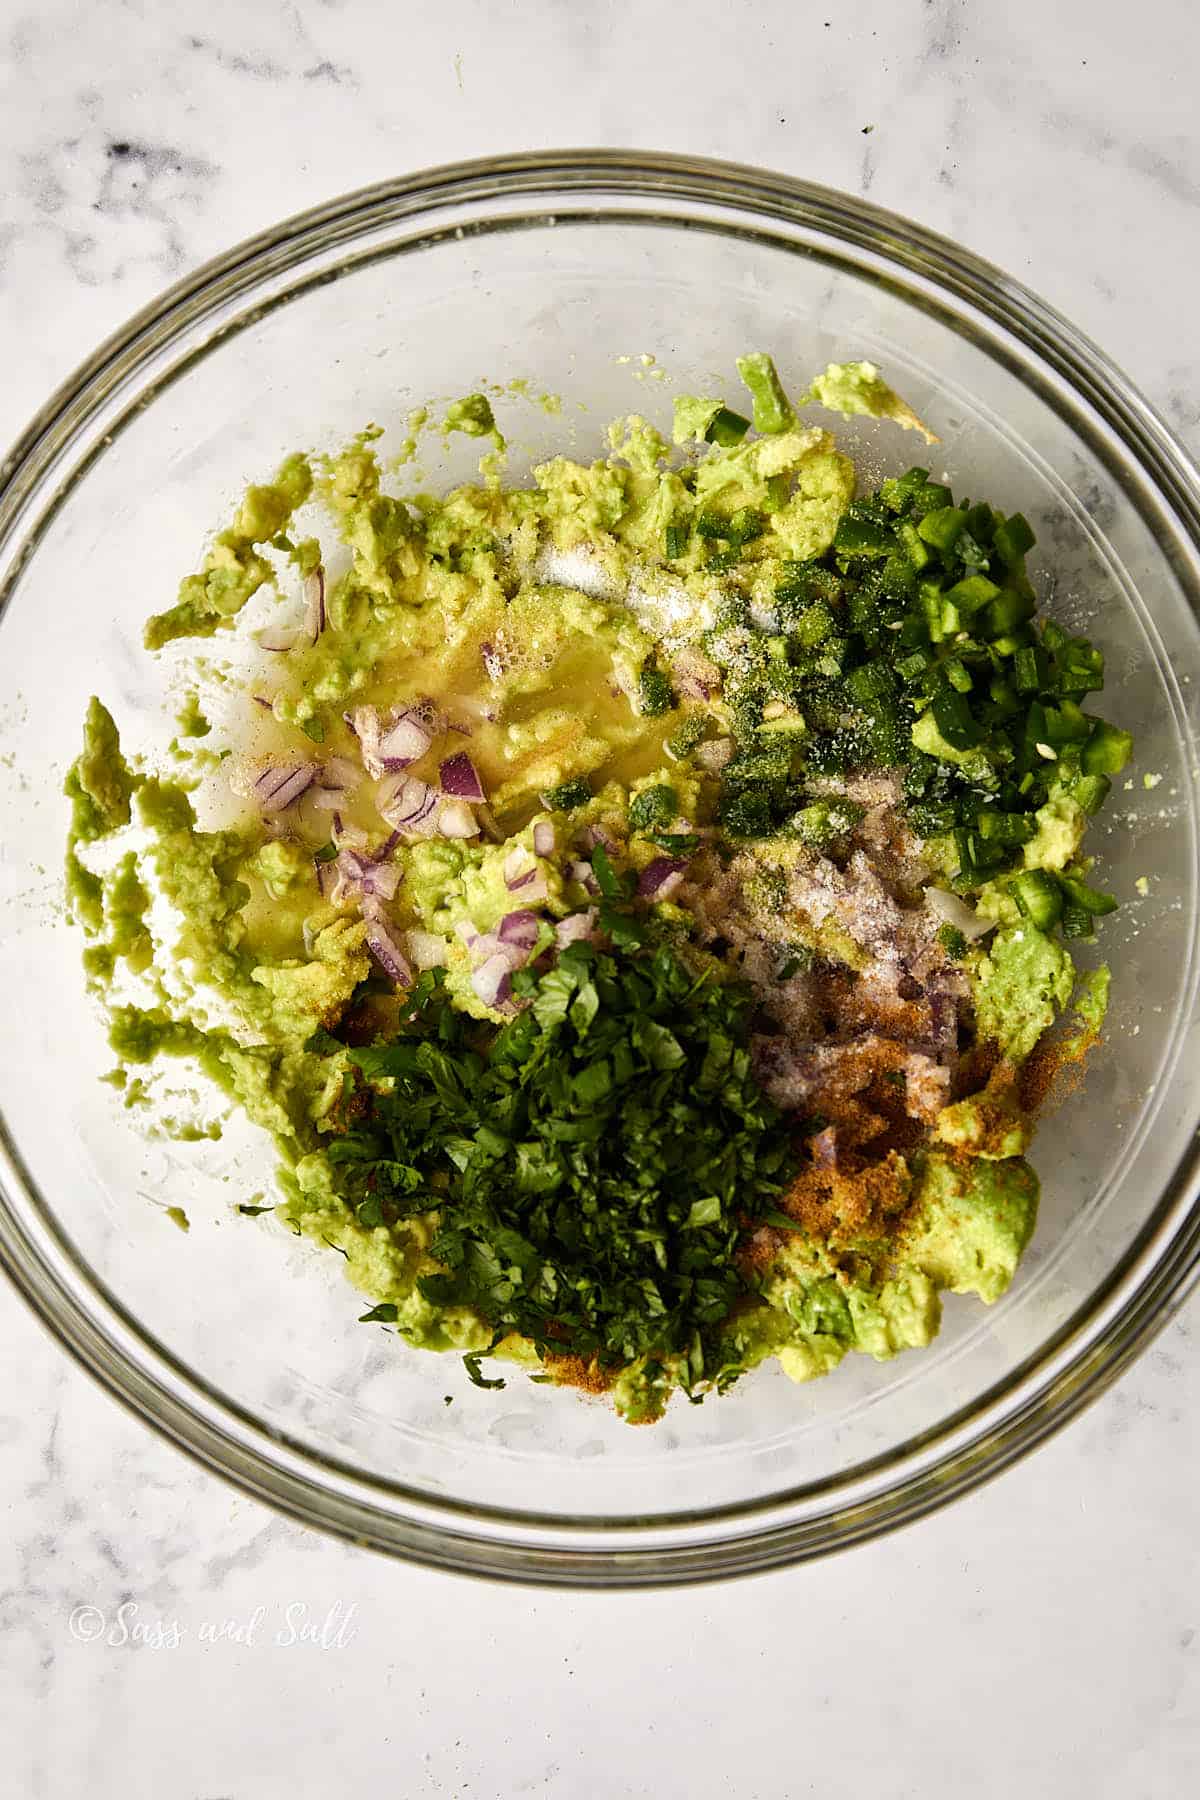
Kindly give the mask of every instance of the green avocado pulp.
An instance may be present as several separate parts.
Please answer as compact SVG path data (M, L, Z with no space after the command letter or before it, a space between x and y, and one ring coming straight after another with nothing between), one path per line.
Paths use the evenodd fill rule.
M863 494L852 461L804 407L864 415L937 441L869 363L833 364L793 403L769 356L739 360L748 397L678 395L670 438L637 415L616 421L597 461L555 456L517 485L491 398L478 393L411 417L396 468L413 461L422 431L486 440L479 481L442 495L391 490L375 427L332 456L290 455L272 481L251 487L173 603L147 622L145 647L183 659L175 739L159 758L126 756L110 713L93 699L71 775L67 891L117 1062L108 1078L149 1125L187 1140L217 1135L222 1121L164 1107L161 1072L174 1058L270 1135L279 1156L277 1203L241 1206L339 1250L371 1321L424 1348L463 1353L474 1382L497 1387L483 1356L535 1379L605 1390L630 1421L658 1418L673 1393L720 1394L766 1358L798 1382L829 1371L852 1349L883 1360L935 1337L944 1292L1000 1298L1035 1228L1039 1185L1024 1156L1052 1066L1083 1056L1103 1022L1107 970L1078 979L1071 949L1116 902L1092 886L1083 834L1131 750L1128 735L1083 710L1104 679L1101 652L1041 617L1025 563L1034 536L1022 517L963 502L918 467Z

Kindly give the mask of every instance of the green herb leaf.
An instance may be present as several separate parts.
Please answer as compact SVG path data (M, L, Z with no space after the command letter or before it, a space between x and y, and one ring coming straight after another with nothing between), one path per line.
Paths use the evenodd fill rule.
M478 1388L491 1390L504 1389L507 1385L503 1378L490 1379L483 1376L480 1361L480 1353L467 1353L463 1359L468 1376L473 1384Z
M592 867L601 893L606 899L615 900L624 897L624 884L614 868L609 853L603 844L597 842L592 853Z
M659 717L671 710L676 704L676 697L669 679L662 671L650 665L644 665L639 674L639 710L644 717Z
M657 784L638 791L630 800L628 817L631 830L648 833L658 828L668 826L678 815L679 805L677 791L668 784Z
M570 812L588 804L592 797L590 787L586 780L578 777L546 792L541 797L548 810Z
M747 1289L735 1258L744 1221L778 1204L795 1162L790 1130L753 1081L746 1044L752 1000L740 987L699 979L623 899L625 884L600 846L595 858L612 895L600 907L611 950L582 941L564 948L553 968L534 975L527 1007L488 1038L454 1007L442 987L430 983L390 1042L348 1051L355 1126L329 1140L335 1186L368 1228L406 1231L405 1220L420 1209L431 1219L428 1249L437 1266L417 1278L417 1290L434 1306L470 1310L501 1337L516 1331L542 1352L596 1357L605 1368L654 1359L693 1394L726 1359L718 1349L720 1327ZM472 1380L489 1383L474 1352L466 1361ZM367 1317L395 1323L390 1306Z

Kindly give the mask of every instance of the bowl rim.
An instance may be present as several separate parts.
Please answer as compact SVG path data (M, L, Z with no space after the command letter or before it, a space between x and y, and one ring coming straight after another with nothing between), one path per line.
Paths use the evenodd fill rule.
M73 1278L73 1253L0 1119L0 1264L44 1326L111 1395L200 1464L278 1510L346 1539L430 1566L506 1580L581 1587L677 1585L750 1573L831 1553L918 1519L1001 1472L1066 1423L1122 1373L1177 1310L1200 1277L1200 1143L1194 1136L1140 1234L1082 1308L1010 1377L911 1443L851 1472L862 1492L813 1516L787 1516L806 1488L690 1513L611 1523L484 1508L409 1490L279 1439L153 1344L96 1277ZM355 243L374 227L483 202L529 198L543 221L557 212L550 199L641 200L724 209L755 222L785 222L857 248L968 304L1063 381L1118 439L1200 562L1200 471L1165 422L1100 350L1053 308L992 264L910 220L839 191L747 165L655 152L571 148L447 164L363 187L285 219L199 267L137 312L59 385L0 462L0 549L12 541L41 485L107 403L210 309L302 264L315 249ZM32 546L20 543L0 609ZM32 1227L9 1198L18 1191L37 1214ZM872 1489L869 1476L899 1467L899 1478ZM1100 1337L1097 1318L1119 1300ZM834 1499L847 1482L820 1484Z

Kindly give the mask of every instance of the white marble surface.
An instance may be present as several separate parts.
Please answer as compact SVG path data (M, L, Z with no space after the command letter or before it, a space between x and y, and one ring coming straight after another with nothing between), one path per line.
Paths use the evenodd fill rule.
M574 1598L488 1588L391 1565L303 1532L199 1473L94 1390L12 1300L1 1295L0 1785L7 1796L267 1800L348 1793L451 1796L847 1796L1170 1800L1200 1791L1200 1332L1193 1307L1116 1389L1038 1456L968 1501L905 1534L825 1565L718 1590L638 1597ZM696 0L686 9L652 0L471 0L441 10L363 0L9 1L0 10L0 436L6 438L93 343L166 282L241 236L338 191L423 164L527 145L602 143L728 154L862 192L948 232L1029 280L1111 350L1184 435L1200 449L1200 344L1195 331L1200 191L1193 0L1011 0L999 7L954 0L767 0L753 8ZM288 1643L289 1608L325 1628L327 1648ZM161 1627L161 1648L133 1642L132 1623Z

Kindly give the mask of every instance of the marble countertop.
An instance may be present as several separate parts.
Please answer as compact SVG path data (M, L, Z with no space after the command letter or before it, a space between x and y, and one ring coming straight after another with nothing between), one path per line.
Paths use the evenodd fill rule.
M13 1800L178 1796L178 1800L277 1800L389 1790L403 1796L724 1796L753 1800L1049 1795L1059 1800L1158 1800L1200 1790L1200 1326L1195 1308L1177 1319L1120 1384L1056 1440L982 1492L903 1534L824 1564L724 1588L645 1596L577 1597L500 1589L389 1564L280 1520L197 1470L112 1404L47 1339L15 1298L0 1295L0 1501L0 1769ZM1200 192L1193 0L1011 0L1002 8L951 0L769 0L755 8L648 0L465 0L443 12L349 0L182 0L158 7L132 0L14 2L0 11L0 436L6 439L93 344L166 283L239 238L339 191L429 163L523 147L589 143L701 152L764 164L863 194L956 237L1032 284L1111 351L1190 444L1200 450L1200 343L1195 330Z

